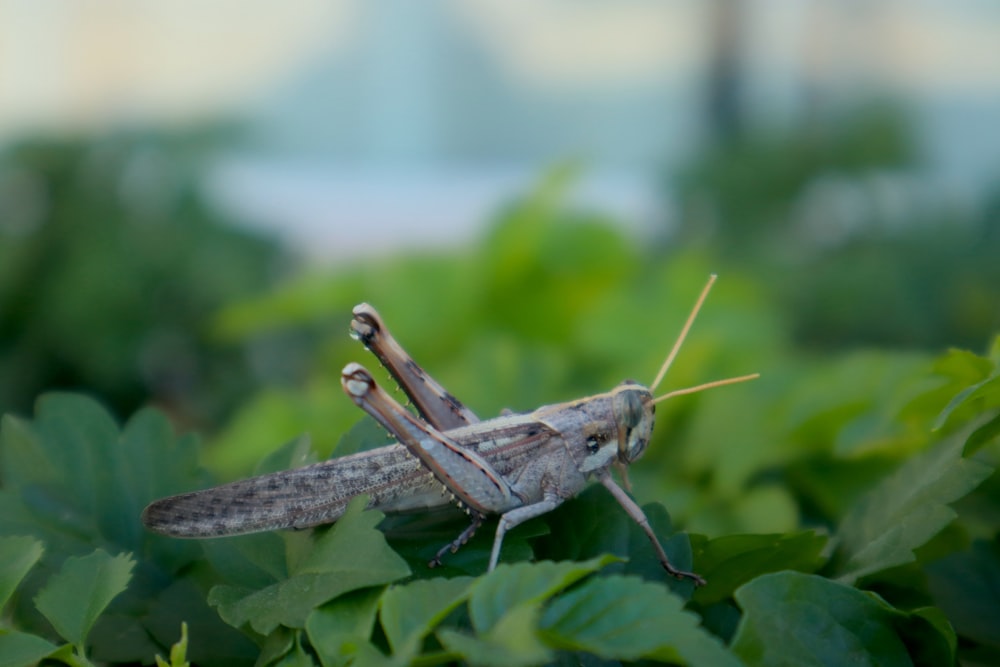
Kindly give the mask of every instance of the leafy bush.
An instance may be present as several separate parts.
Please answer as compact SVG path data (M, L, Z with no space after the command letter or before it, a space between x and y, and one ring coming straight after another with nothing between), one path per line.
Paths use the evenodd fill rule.
M846 509L829 534L817 529L778 534L704 536L675 533L662 505L645 507L673 560L685 567L692 565L710 581L703 589L669 579L660 569L641 532L600 488L591 488L556 511L513 532L504 553L505 564L483 576L491 539L485 530L439 570L426 569L427 556L463 524L455 515L384 518L355 501L338 524L309 532L258 535L201 542L174 541L142 532L136 520L141 506L155 497L206 485L193 440L173 437L164 418L152 410L139 413L120 430L92 400L66 394L44 397L33 421L7 417L0 433L2 540L1 603L13 597L9 625L0 636L0 658L5 665L29 665L43 657L69 664L145 661L177 638L183 620L192 628L185 656L199 664L233 664L256 659L266 664L342 664L347 661L437 664L462 659L475 664L532 665L583 652L608 660L654 659L693 665L796 663L947 664L955 662L959 635L969 654L995 657L995 591L972 583L995 575L998 564L993 526L976 519L997 510L989 489L974 491L992 475L1000 423L1000 341L989 359L957 352L940 359L937 369L953 397L939 412L937 435L864 492L844 487ZM268 468L302 463L308 444L300 439L266 462ZM951 506L960 501L980 506L960 516ZM939 400L940 385L915 400ZM206 603L233 629L224 632ZM992 615L969 615L969 604ZM363 439L363 428L346 437Z
M275 279L281 252L273 243L234 227L206 202L198 185L197 155L213 143L211 135L183 137L133 133L91 139L26 141L0 151L0 373L0 410L26 412L39 392L55 388L81 390L99 395L124 414L154 398L187 421L214 422L247 392L249 376L233 358L233 350L220 348L206 335L207 320L222 304L265 288Z
M668 261L633 248L599 219L561 211L558 178L508 210L481 247L468 254L413 257L356 267L338 276L308 276L273 293L232 304L215 321L214 336L261 355L262 391L207 448L174 432L164 414L142 409L121 426L92 399L70 394L45 394L30 418L6 416L0 430L0 597L6 611L0 633L0 665L150 662L159 654L175 665L298 664L532 664L655 660L683 664L944 664L1000 661L997 521L997 436L1000 432L1000 341L984 356L953 350L934 359L915 352L857 351L819 359L789 349L786 323L754 277L697 252ZM359 351L342 333L355 301L375 302L409 351L481 416L509 407L519 411L605 389L629 374L653 374L711 266L723 276L670 376L673 387L760 369L761 381L661 403L653 443L631 472L637 495L673 562L708 579L703 588L671 579L661 569L644 535L600 486L588 489L553 512L516 528L505 541L501 567L484 575L493 534L489 523L439 570L425 567L429 556L467 525L459 511L387 517L361 510L359 499L333 527L198 541L173 540L144 531L137 517L149 500L250 474L299 466L316 459L308 429L321 456L385 444L384 436L358 417L337 386L340 368ZM301 377L301 389L279 388L288 376Z
M818 349L840 349L858 344L933 349L954 345L981 347L1000 323L1000 210L996 190L983 201L963 201L929 175L920 159L917 138L903 109L890 104L867 106L845 116L817 114L796 128L780 133L759 131L699 153L671 182L680 210L678 238L687 250L702 245L751 269L789 318L795 342Z

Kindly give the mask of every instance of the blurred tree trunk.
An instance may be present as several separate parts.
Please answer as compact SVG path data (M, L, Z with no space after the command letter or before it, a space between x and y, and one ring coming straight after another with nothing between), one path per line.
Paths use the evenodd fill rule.
M712 143L727 144L741 138L743 130L742 97L743 81L740 59L743 51L743 18L745 10L740 0L712 0L709 9L709 67L706 78L705 112L707 135Z

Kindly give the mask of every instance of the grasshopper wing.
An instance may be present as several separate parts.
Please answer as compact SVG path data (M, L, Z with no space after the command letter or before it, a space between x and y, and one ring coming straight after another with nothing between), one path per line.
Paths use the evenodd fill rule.
M170 536L198 538L234 535L278 529L303 528L336 521L343 513L349 501L359 494L370 494L369 507L391 512L429 508L448 504L448 500L430 473L400 445L393 445L287 471L273 473L207 489L173 496L154 501L143 510L142 521L150 530Z

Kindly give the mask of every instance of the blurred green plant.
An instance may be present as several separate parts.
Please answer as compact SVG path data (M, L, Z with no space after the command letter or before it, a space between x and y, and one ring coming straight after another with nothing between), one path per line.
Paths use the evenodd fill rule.
M206 335L206 321L223 303L265 288L275 279L281 253L274 244L231 226L204 201L199 189L198 158L213 141L210 132L188 137L132 134L88 140L38 140L7 147L0 155L0 355L0 409L25 412L41 390L75 388L96 394L124 414L154 399L188 421L215 423L253 383L232 349L216 347Z
M868 345L940 350L951 344L980 348L1000 325L1000 208L994 202L961 202L943 186L929 181L921 166L917 137L906 114L895 104L871 104L839 117L818 116L789 131L751 133L704 150L670 180L671 193L677 196L681 213L676 241L686 248L705 247L752 271L789 320L795 344L820 349L838 349Z
M680 170L675 179L683 210L681 233L687 241L702 241L707 235L728 253L748 253L755 258L769 255L780 257L808 242L795 228L794 204L808 187L823 175L832 173L860 177L877 170L912 166L918 157L913 134L902 111L890 103L866 107L838 119L823 117L787 130L749 132L705 150Z

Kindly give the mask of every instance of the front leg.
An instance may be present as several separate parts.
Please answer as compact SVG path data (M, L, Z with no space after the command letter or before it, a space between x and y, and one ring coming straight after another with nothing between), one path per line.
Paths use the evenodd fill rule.
M663 567L670 575L678 579L688 579L694 582L696 586L703 586L707 582L696 573L678 570L670 562L642 509L613 480L609 473L605 470L597 479L607 488L627 513L643 530L652 544Z
M542 500L533 504L515 508L503 514L499 519L489 562L488 571L494 570L498 562L501 548L506 532L524 522L553 510L565 500L555 493L546 493Z
M354 308L351 326L352 336L363 343L367 349L373 353L394 378L426 421L441 432L480 422L479 418L420 367L393 338L375 309L363 302Z

